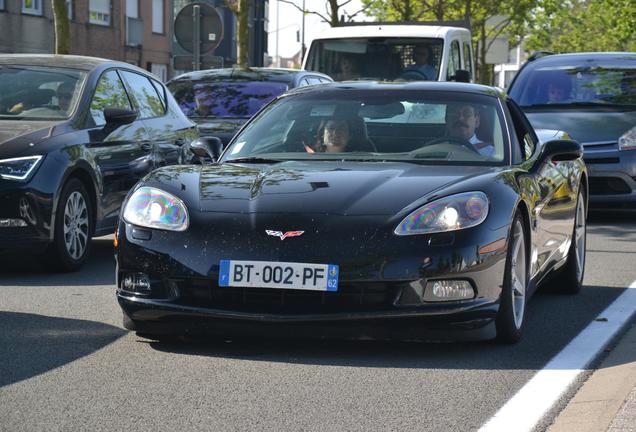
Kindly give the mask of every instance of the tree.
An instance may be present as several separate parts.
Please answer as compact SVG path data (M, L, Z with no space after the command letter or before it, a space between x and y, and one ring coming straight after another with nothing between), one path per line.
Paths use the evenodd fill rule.
M636 3L632 0L570 0L566 1L552 0L538 0L537 6L531 14L527 24L527 30L529 34L526 44L526 49L559 52L604 51L636 51L636 39L633 34L636 29Z
M354 0L326 0L325 7L325 13L314 10L304 9L292 0L279 0L280 2L292 5L297 9L306 15L311 14L319 16L323 21L329 23L331 27L336 27L342 25L340 12L344 7ZM364 6L353 14L347 14L345 21L350 22L357 16L365 11L368 7Z
M249 65L249 28L248 23L250 0L225 0L229 8L235 15L237 19L237 66L240 68L247 68Z
M55 54L69 54L70 50L70 27L68 13L68 8L66 0L52 0L54 19L55 45Z

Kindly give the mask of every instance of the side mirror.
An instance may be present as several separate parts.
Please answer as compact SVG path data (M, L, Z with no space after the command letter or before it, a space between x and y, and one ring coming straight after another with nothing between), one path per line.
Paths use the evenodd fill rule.
M582 157L583 151L581 144L574 140L559 139L555 140L546 141L542 146L540 158L541 163L549 161L559 162L562 161L570 161Z
M117 108L105 108L103 111L107 126L119 126L129 124L135 121L138 116L138 112L127 109Z
M452 76L451 79L457 82L462 82L469 83L471 79L471 73L467 70L466 70L459 69L455 71L455 75Z
M201 158L210 158L214 163L218 160L223 150L223 144L221 140L217 137L201 137L194 141L190 145L190 150L197 156Z

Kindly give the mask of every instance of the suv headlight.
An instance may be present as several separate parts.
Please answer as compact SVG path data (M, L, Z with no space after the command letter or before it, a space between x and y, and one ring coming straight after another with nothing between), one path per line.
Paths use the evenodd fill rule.
M489 202L485 193L476 191L457 194L435 200L417 209L404 218L393 233L400 236L435 233L453 231L473 227L480 224L486 219L489 208Z
M174 231L183 231L187 229L189 224L189 218L186 206L180 199L169 193L159 189L151 187L140 187L131 196L126 203L123 214L123 219L127 222L139 226L163 230Z
M5 179L21 181L27 180L38 164L43 157L42 155L35 156L23 157L0 160L0 177Z
M632 150L636 149L636 127L629 130L620 137L618 141L619 150Z

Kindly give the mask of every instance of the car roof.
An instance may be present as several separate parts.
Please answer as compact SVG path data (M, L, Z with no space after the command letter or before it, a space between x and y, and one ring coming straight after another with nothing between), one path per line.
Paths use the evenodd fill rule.
M175 77L170 81L189 80L224 79L222 78L261 81L293 82L298 75L309 75L320 76L332 80L329 76L318 72L308 71L299 69L277 68L251 67L253 68L226 68L212 69L189 72Z
M421 81L397 82L359 81L350 81L348 82L340 82L326 83L312 86L302 87L290 90L287 94L296 94L313 92L330 91L355 90L366 91L397 91L402 90L413 91L417 90L447 92L468 93L479 94L498 98L505 97L505 93L502 89L495 87L478 84L453 82Z
M324 31L314 40L323 39L346 38L392 37L405 37L403 38L416 37L444 38L450 33L464 33L470 37L470 33L468 29L459 27L435 25L416 25L365 23L361 25L332 27Z
M5 65L14 65L16 64L34 66L46 66L70 68L88 71L92 70L102 65L109 65L129 68L137 70L142 70L137 67L128 63L95 57L68 55L42 54L0 54L0 64Z
M581 53L551 54L540 57L530 62L530 64L553 65L565 65L563 64L579 65L591 62L600 61L608 61L612 62L617 61L636 61L636 53L632 52L583 52Z

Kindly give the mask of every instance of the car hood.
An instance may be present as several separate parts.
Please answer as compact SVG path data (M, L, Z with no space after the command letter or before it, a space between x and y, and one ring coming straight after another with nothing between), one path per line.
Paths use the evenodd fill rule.
M299 213L353 215L393 215L420 199L423 203L437 191L443 196L442 187L473 177L496 172L496 168L478 167L427 166L405 163L397 163L297 161L287 161L275 164L227 164L204 167L200 174L200 209L207 212L266 213Z
M525 113L535 129L555 129L567 132L574 139L582 143L603 142L616 142L620 136L636 125L636 110L630 111L610 111L605 109L569 110L553 111L529 111Z
M23 151L28 150L31 143L35 143L49 136L53 133L53 127L60 123L55 121L24 121L0 120L0 158L16 157L21 155Z
M221 139L224 144L227 144L240 128L249 119L240 119L236 118L228 119L193 118L192 120L197 123L200 136L204 137L215 136Z

